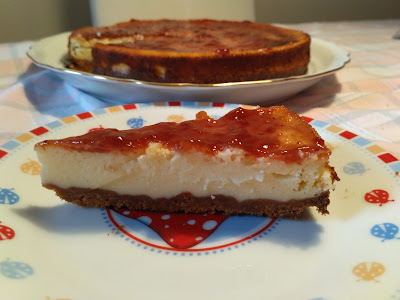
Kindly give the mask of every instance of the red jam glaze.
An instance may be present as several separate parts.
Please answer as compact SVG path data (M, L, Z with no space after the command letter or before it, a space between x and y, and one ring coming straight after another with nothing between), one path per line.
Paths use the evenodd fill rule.
M292 43L298 41L303 35L298 31L290 30L266 24L259 24L247 21L241 22L220 21L208 20L171 20L149 21L137 21L133 20L130 22L120 23L115 26L95 28L86 28L82 37L88 40L94 38L104 39L105 38L119 38L127 36L134 36L137 40L132 43L119 43L115 45L119 47L163 51L188 52L217 52L223 56L228 54L233 51L254 50L268 49Z
M48 140L38 144L37 146L52 145L69 149L92 152L129 151L142 150L146 148L150 142L158 142L171 149L179 152L198 151L209 155L213 155L220 151L231 148L238 148L243 149L246 156L255 157L267 157L282 160L288 163L299 162L309 154L316 153L320 157L327 157L330 153L323 140L310 125L305 122L301 117L282 106L266 108L246 109L240 107L231 111L219 119L215 120L207 115L204 111L198 113L195 120L185 121L181 123L163 122L141 128L122 131L115 129L108 129L93 131L81 136L57 140Z

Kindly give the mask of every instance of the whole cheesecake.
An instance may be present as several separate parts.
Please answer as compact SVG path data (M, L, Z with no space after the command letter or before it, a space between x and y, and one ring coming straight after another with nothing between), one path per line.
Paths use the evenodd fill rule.
M198 20L133 20L106 27L85 27L72 32L69 38L69 51L70 67L87 72L121 78L128 78L151 82L172 83L186 83L205 84L262 80L293 76L304 74L307 70L310 58L310 36L303 32L276 26L245 21L241 22L209 20Z
M296 218L306 207L314 206L323 214L328 213L329 193L338 177L329 163L330 151L315 130L298 115L281 106L250 109L237 108L216 121L204 112L199 112L195 119L179 123L165 122L130 130L104 129L90 132L83 135L57 140L47 140L35 145L35 149L43 167L41 175L43 187L54 190L63 199L81 206L122 208L133 210L146 210L168 212L246 214Z

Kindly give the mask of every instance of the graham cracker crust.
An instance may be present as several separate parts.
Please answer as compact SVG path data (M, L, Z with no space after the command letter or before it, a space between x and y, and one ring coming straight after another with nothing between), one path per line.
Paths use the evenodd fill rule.
M111 208L120 209L156 211L172 213L182 212L185 213L205 213L209 214L220 213L224 213L230 215L241 215L245 214L262 216L265 215L271 218L295 218L301 214L305 208L314 206L322 214L328 214L327 206L330 204L329 190L316 197L299 200L291 200L283 202L267 199L251 199L242 201L238 201L233 197L221 195L211 195L207 197L197 197L188 192L183 193L171 198L162 198L154 199L145 195L131 196L133 195L120 195L116 192L99 189L77 188L74 187L66 189L47 183L44 187L55 191L58 196L68 202L84 207Z

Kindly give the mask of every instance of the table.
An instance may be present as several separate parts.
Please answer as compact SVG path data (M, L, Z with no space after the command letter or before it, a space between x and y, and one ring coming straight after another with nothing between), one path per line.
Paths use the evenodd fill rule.
M327 77L308 89L282 103L299 114L335 125L365 138L399 158L400 158L400 39L393 38L400 29L400 18L399 20L343 22L323 22L296 24L289 27L303 30L312 36L330 41L351 53L351 61L343 69ZM39 68L33 65L25 54L33 41L24 41L16 43L2 44L0 50L0 145L28 131L60 118L113 105L99 100L72 87L48 71Z

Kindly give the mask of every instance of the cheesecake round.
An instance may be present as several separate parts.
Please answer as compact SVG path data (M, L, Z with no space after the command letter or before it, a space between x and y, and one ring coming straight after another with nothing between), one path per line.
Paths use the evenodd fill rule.
M106 27L86 27L73 31L69 38L69 51L70 67L83 71L120 78L126 78L159 83L182 83L205 84L251 81L271 79L301 75L306 73L310 58L310 36L301 31L265 24L246 21L190 20L133 20Z

